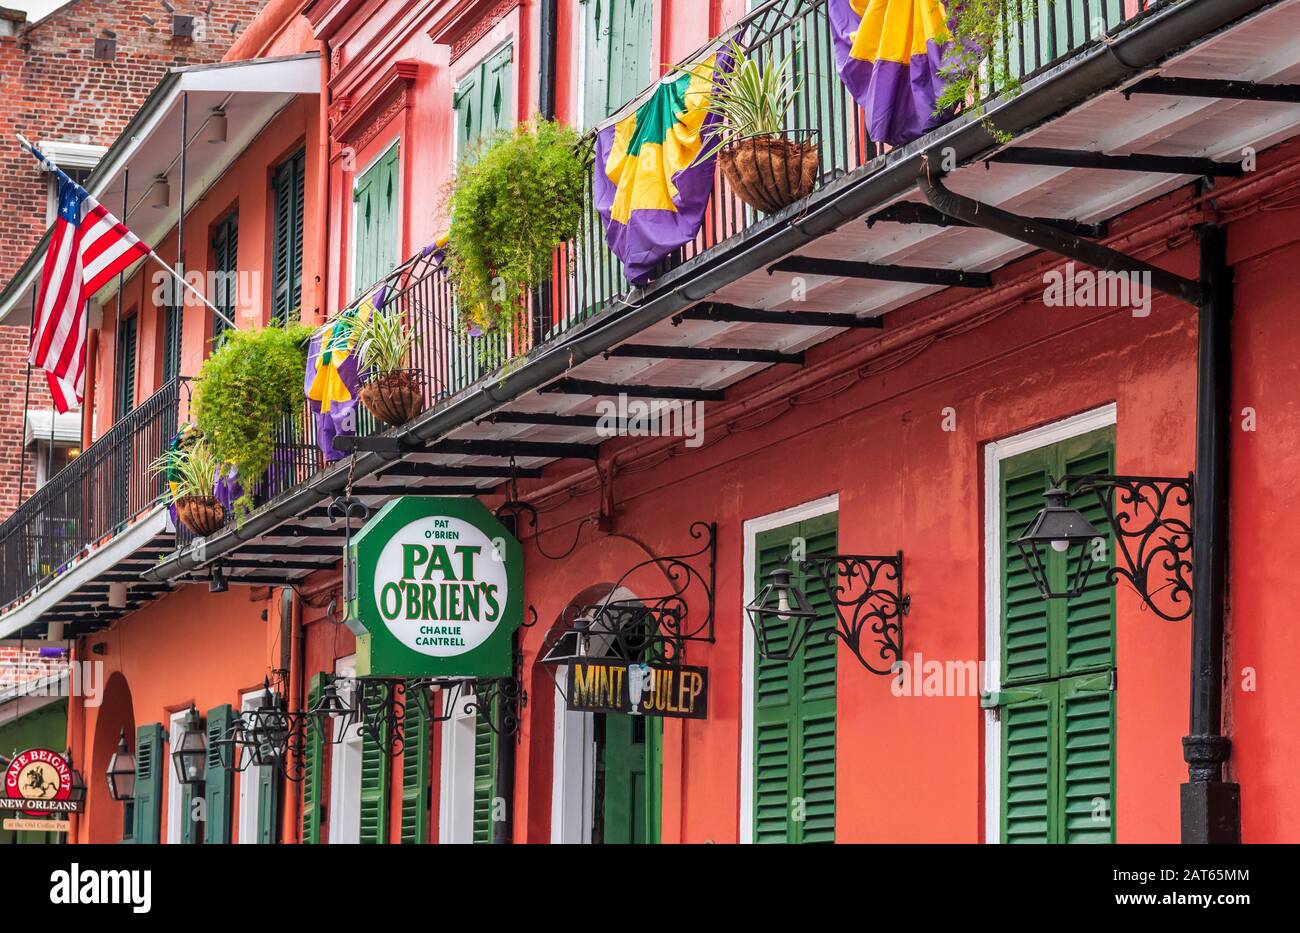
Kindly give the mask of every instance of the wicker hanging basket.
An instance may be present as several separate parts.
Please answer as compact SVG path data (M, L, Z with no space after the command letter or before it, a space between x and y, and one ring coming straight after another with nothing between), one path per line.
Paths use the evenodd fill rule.
M187 495L175 500L177 516L181 523L196 536L207 537L220 530L225 521L225 508L215 496L201 496Z
M728 143L719 152L720 169L733 190L742 201L754 209L767 213L774 213L810 194L817 180L819 171L819 157L815 130L801 130L778 135L759 135L745 137Z
M365 407L377 420L394 427L406 424L424 410L424 401L420 383L415 373L408 370L398 370L369 378L359 390L359 397Z

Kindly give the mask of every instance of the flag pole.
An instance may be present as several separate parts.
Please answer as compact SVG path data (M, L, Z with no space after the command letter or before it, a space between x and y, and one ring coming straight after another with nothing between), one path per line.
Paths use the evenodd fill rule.
M238 330L238 325L208 300L200 291L187 281L170 265L166 262L150 247L147 255L154 260L205 306L232 328ZM38 152L32 144L20 133L16 133L18 140L30 153L53 166L48 158ZM125 223L124 218L120 221Z

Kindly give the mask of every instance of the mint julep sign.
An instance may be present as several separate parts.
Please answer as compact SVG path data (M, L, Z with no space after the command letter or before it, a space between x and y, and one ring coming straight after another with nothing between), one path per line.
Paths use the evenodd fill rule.
M357 675L376 677L420 677L431 676L506 677L512 673L512 636L522 621L522 551L516 538L476 499L405 497L387 503L351 542L352 590L349 600L350 616L358 624Z

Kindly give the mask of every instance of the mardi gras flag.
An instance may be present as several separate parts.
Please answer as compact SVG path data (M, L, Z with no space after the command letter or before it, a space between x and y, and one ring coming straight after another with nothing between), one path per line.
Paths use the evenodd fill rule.
M898 147L912 141L936 127L944 119L933 112L945 82L939 73L952 39L945 5L939 0L829 0L827 8L834 42L837 69L843 81L865 113L867 132L871 139Z
M360 383L355 344L357 328L373 314L382 309L387 291L386 286L382 286L364 300L346 309L313 335L308 348L305 390L316 424L317 442L327 462L339 459L344 455L334 448L333 441L337 436L354 434L356 396Z
M633 113L599 131L596 142L594 193L609 247L622 263L629 282L643 285L659 262L667 255L696 236L713 189L715 156L711 153L703 159L718 118L707 112L715 71L724 72L730 67L730 56L720 51L677 75L664 79Z

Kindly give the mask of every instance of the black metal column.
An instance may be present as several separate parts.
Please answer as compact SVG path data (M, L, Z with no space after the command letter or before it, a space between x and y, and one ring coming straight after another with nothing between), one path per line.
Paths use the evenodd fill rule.
M496 735L497 748L492 811L492 844L512 844L513 837L516 761L516 747L519 740L519 731L503 728L508 721L518 722L521 712L518 707L520 690L497 689L493 697L493 709L485 712L494 719L501 731ZM520 633L516 630L511 641L512 675L522 677L521 665L522 651L520 644ZM518 536L517 519L506 514L501 520L511 535ZM495 820L495 807L497 798L503 802L503 819Z
M1188 782L1181 786L1181 837L1183 843L1240 843L1240 786L1223 780L1231 742L1222 732L1224 627L1228 573L1230 440L1232 427L1231 394L1231 330L1233 306L1233 273L1226 256L1226 229L1216 224L1200 228L1200 276L1204 298L1199 302L1195 487L1193 526L1194 585L1192 626L1190 720L1189 733L1183 740L1184 757L1188 765Z

